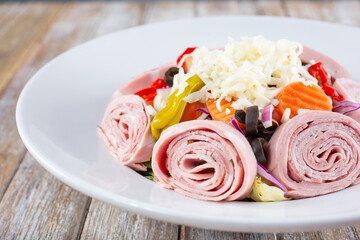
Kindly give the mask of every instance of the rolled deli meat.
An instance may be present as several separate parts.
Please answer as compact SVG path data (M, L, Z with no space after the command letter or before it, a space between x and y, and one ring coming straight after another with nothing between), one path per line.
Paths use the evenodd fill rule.
M139 171L145 171L146 167L142 163L150 160L153 146L155 142L151 135L150 128L151 117L145 110L146 103L142 98L136 95L124 95L113 98L107 108L100 127L99 126L100 132L104 140L108 147L109 152L119 161L123 164Z
M279 127L272 137L267 148L268 164L267 169L285 185L289 191L288 195L293 198L306 198L321 195L338 191L358 182L360 171L360 124L351 118L338 113L323 111L308 111L291 119Z
M334 111L342 112L343 113L348 116L354 119L360 123L360 83L355 81L348 78L339 78L334 82L333 86L344 98L346 102L334 102L334 107L335 105Z
M166 71L171 67L176 66L176 63L169 63L156 68L155 68L145 72L144 73L133 78L133 79L122 86L113 93L113 98L117 97L121 95L133 94L138 91L142 89L146 88L154 81L159 78L163 78Z
M172 189L186 196L202 200L214 201L227 200L237 200L245 198L250 192L257 172L257 165L256 160L250 145L246 138L237 130L226 123L218 121L202 120L194 120L177 124L170 127L163 131L159 139L154 146L152 157L152 168L154 172L156 181L166 188Z
M333 59L320 52L306 46L303 46L303 51L301 55L300 54L300 59L304 62L309 63L310 61L321 62L324 66L325 68L332 77L336 79L339 78L351 78L351 75L349 71L343 66L339 63Z

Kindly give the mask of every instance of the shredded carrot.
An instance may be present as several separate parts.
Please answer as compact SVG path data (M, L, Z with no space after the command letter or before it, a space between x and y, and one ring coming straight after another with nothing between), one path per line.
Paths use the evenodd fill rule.
M180 121L181 122L193 120L197 119L203 113L200 111L194 111L198 108L201 108L206 106L202 103L197 101L198 102L188 103L186 106L184 112Z
M306 86L301 82L295 82L286 86L276 97L279 103L276 107L277 111L280 113L281 117L286 109L286 108L290 108L291 112L290 117L291 118L297 115L299 109L319 110L328 111L332 111L332 105L329 100L327 96L321 88L315 85L310 85Z

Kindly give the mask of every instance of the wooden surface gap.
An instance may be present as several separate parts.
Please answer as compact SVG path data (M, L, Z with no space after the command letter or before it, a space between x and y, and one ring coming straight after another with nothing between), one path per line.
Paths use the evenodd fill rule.
M76 230L77 233L76 240L78 240L82 237L81 236L85 223L86 219L88 215L90 206L92 201L92 198L88 197L82 213L81 216L80 220L79 225Z
M350 227L351 231L352 229L353 235L354 236L356 240L359 240L359 233L355 227L354 226Z
M178 227L178 240L181 240L182 238L182 227L180 224Z
M27 153L28 152L27 149L24 149L23 152L20 157L20 160L18 161L13 169L13 172L12 172L0 193L0 204L6 192L9 187L10 184L17 172Z

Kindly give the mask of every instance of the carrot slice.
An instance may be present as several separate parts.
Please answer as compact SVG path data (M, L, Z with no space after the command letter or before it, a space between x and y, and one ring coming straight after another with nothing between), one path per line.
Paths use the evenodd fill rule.
M229 102L224 99L220 102L222 112L217 109L216 103L217 99L213 99L209 98L206 102L207 107L210 114L213 120L222 121L226 122L231 123L231 122L230 118L235 116L234 115L236 110L235 109L231 107L232 101ZM231 111L228 113L226 113L226 109L228 109Z
M291 112L290 117L291 118L297 115L299 109L319 110L328 111L332 111L332 105L329 100L327 96L321 88L315 85L310 85L306 86L301 82L294 82L284 87L282 91L276 97L279 103L276 107L279 112L282 116L286 108L290 108Z
M217 108L216 104L218 99L211 99L209 98L206 102L207 107L210 114L213 120L222 121L226 122L232 125L231 120L230 118L235 116L235 112L237 110L231 107L231 106L234 101L231 101L229 102L224 99L220 102L221 108L222 111L220 112ZM245 124L239 123L237 120L237 122L240 127L240 128L245 129ZM226 113L226 109L229 109L228 113Z
M200 108L206 106L202 103L197 101L198 102L188 103L186 106L184 112L180 121L181 122L193 120L197 119L203 113L200 111L194 111L198 108Z

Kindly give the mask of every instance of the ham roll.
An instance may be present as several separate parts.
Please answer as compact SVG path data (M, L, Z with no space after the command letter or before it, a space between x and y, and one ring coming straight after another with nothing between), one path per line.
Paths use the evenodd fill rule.
M334 79L341 78L351 78L351 75L349 71L343 66L339 63L333 59L329 57L324 54L306 46L303 46L303 51L301 55L300 54L300 59L304 62L308 63L311 61L322 62L325 69Z
M159 140L155 144L152 156L152 167L155 175L155 179L166 188L172 189L186 196L202 200L214 201L227 200L239 200L244 198L250 193L256 175L257 167L256 160L250 145L244 136L234 128L224 122L204 120L193 120L174 125L162 132Z
M268 161L268 170L284 184L289 191L288 195L293 198L303 198L321 195L338 191L358 182L360 171L360 124L347 116L338 113L322 111L308 111L291 119L282 125L276 130L269 143L267 151Z
M333 87L344 97L345 101L350 101L360 106L360 83L347 78L339 78L334 82ZM336 110L334 111L344 112L348 116L354 119L358 122L360 123L360 108L355 107L351 110L355 110L353 111L349 111L348 113L349 108L343 108L339 107L341 108L335 108ZM337 107L342 102L334 102L334 106Z
M113 93L113 98L115 98L121 95L134 94L134 93L150 86L153 82L154 81L159 78L164 78L165 72L171 67L177 66L176 65L176 63L169 63L145 72L142 74L135 77L130 81L126 83L118 89Z
M151 135L150 127L151 117L146 111L146 103L142 98L136 95L123 95L112 99L107 108L100 127L100 132L104 140L108 147L110 153L123 164L132 168L138 171L145 171L146 167L142 163L150 160L153 147L155 142Z

